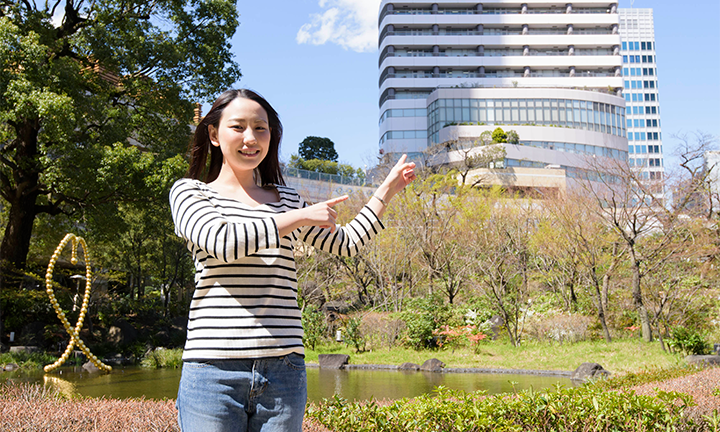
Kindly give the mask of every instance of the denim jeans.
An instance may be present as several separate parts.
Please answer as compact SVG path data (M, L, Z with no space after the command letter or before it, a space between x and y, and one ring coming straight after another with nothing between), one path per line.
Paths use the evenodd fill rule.
M303 418L307 396L307 381L304 358L297 354L290 354L284 357L240 360L225 360L202 362L185 362L183 366L177 402L179 424L183 432L301 432Z

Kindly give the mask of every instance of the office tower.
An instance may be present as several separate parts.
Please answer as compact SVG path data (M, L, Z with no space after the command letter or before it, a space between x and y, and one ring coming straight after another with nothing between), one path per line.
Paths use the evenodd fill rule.
M632 9L620 8L619 12L620 22L621 52L623 61L624 96L626 101L626 115L629 157L629 165L637 170L645 180L663 180L664 171L657 61L652 9Z
M379 14L379 102L380 154L405 153L416 155L433 145L453 140L462 142L476 140L483 131L499 127L519 133L519 145L506 145L505 167L541 168L551 166L563 168L570 177L588 165L588 159L605 157L620 161L627 160L625 101L622 95L623 80L617 3L588 0L579 0L571 3L533 0L454 1L382 0Z

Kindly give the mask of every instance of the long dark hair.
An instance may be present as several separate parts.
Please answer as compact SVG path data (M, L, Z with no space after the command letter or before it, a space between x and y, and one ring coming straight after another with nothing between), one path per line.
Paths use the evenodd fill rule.
M257 178L261 186L276 184L285 185L279 161L279 148L282 137L283 130L278 114L270 104L264 98L254 91L246 89L232 89L224 92L216 100L210 110L197 126L189 151L190 155L190 166L186 177L201 180L207 183L214 181L218 176L222 166L223 158L221 149L211 144L208 126L211 125L218 128L221 117L227 105L237 98L245 98L257 102L267 113L271 133L269 151L256 170ZM210 161L208 166L207 161L208 152L210 156Z

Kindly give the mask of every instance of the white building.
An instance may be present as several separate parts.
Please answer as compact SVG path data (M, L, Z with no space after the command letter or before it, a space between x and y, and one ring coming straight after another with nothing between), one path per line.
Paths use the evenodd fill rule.
M619 13L620 21L621 51L623 62L624 95L626 102L626 124L629 148L629 164L640 172L645 180L663 180L664 174L663 151L660 112L660 101L653 15L652 9L630 9L620 8Z
M380 152L417 154L431 145L452 140L472 140L485 131L499 127L518 131L521 145L504 144L507 154L504 166L537 168L549 165L565 168L570 177L575 169L582 169L588 158L607 157L625 161L628 156L619 27L618 4L605 1L579 0L570 3L545 0L496 0L479 3L475 0L432 1L410 0L382 0L379 15L379 64Z

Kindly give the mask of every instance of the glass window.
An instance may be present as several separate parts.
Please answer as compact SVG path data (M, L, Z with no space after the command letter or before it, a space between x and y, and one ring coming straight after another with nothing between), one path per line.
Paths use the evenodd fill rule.
M635 42L634 43L634 48L636 51L640 50L640 45L638 41L637 41Z
M625 51L627 50L627 42L623 41L622 44L622 50Z
M623 64L627 64L628 62L628 56L626 55L624 55L622 56Z

